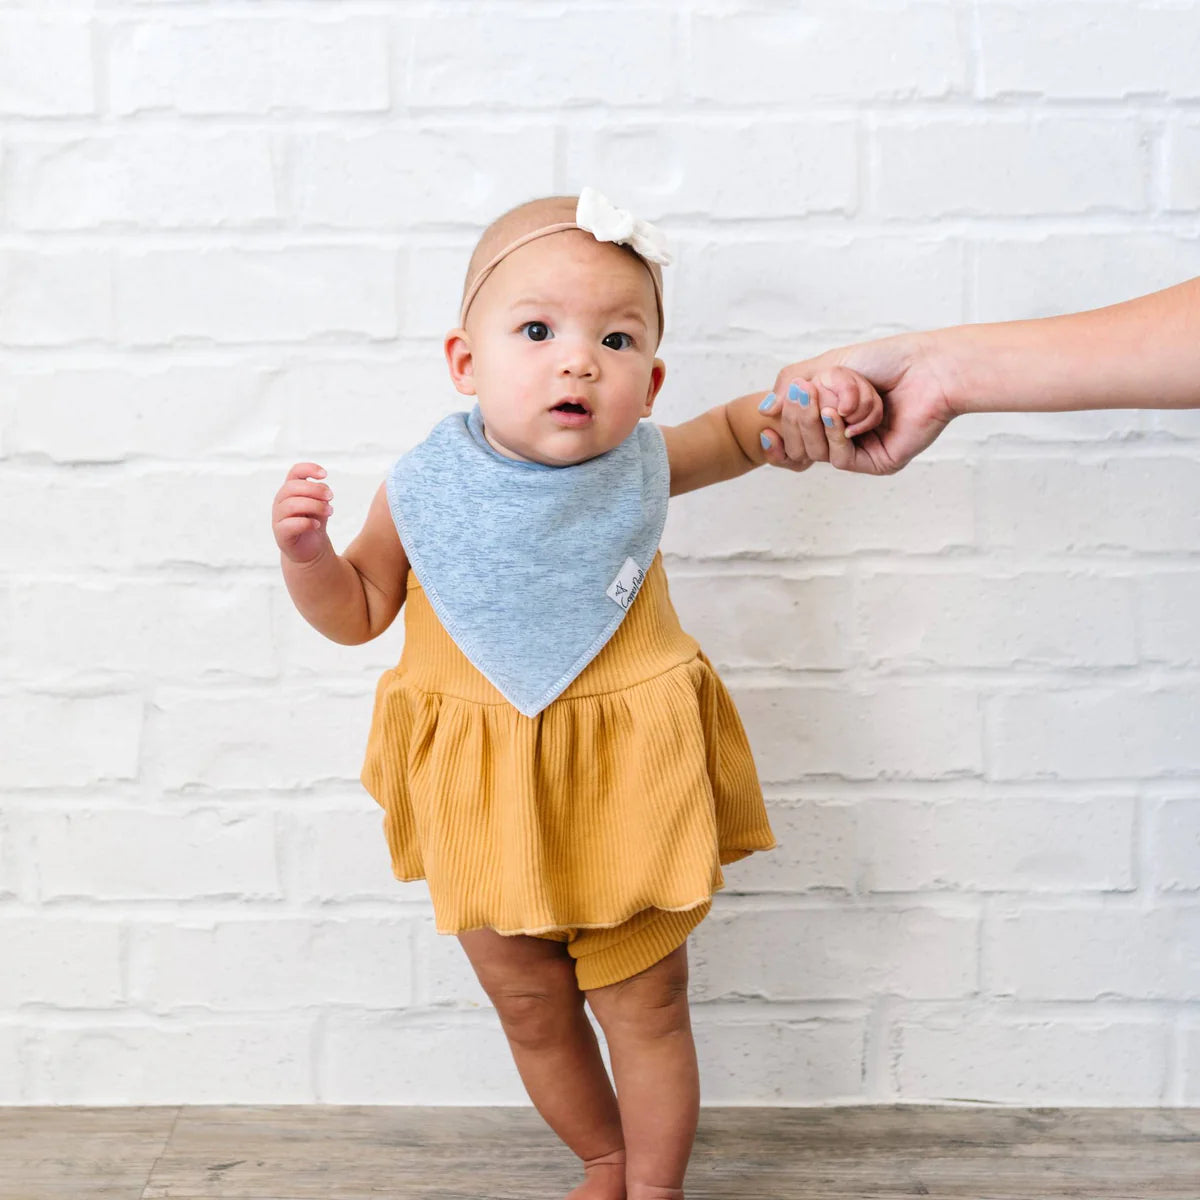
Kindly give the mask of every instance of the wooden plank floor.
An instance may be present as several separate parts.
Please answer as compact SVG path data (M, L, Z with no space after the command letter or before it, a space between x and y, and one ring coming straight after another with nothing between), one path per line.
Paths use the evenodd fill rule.
M300 1107L0 1108L0 1200L416 1200L560 1200L579 1180L579 1167L530 1109ZM688 1180L688 1200L869 1200L914 1197L957 1200L1200 1200L1200 1109L1027 1109L922 1106L789 1109L705 1108Z

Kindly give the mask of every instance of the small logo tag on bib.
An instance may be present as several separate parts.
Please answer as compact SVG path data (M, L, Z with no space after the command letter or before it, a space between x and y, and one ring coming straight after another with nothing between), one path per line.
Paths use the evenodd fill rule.
M636 598L646 574L632 558L627 558L620 571L608 589L606 594L623 609L627 610Z

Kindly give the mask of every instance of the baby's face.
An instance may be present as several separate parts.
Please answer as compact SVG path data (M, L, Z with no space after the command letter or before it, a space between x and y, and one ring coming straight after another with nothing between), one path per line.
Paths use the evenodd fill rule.
M453 380L460 393L477 396L489 444L508 457L558 466L575 464L609 451L626 439L642 417L649 415L666 370L655 354L659 330L654 291L648 269L632 254L610 243L598 243L589 233L571 230L536 239L505 257L479 291L468 315L465 336L449 335L446 350Z

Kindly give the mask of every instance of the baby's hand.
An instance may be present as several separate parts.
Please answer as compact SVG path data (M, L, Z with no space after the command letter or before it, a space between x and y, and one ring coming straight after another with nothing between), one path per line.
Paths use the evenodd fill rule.
M830 444L846 445L846 439L875 429L883 418L883 401L873 385L863 376L849 368L835 366L819 371L810 378L793 378L783 396L772 393L759 411L769 417L780 417L787 409L788 415L784 423L790 429L798 429L803 439L802 447L785 451L783 439L772 424L761 435L766 462L801 471L814 462L830 461Z
M878 427L883 415L883 401L873 385L863 376L849 368L837 366L820 372L809 381L796 380L797 387L810 392L811 402L822 416L832 416L831 409L835 411L845 425L844 434L849 439Z
M332 511L332 490L323 483L316 481L325 478L326 471L316 463L297 463L289 470L286 480L275 496L272 512L273 533L278 546L285 557L296 563L307 563L317 558L328 546L326 523Z

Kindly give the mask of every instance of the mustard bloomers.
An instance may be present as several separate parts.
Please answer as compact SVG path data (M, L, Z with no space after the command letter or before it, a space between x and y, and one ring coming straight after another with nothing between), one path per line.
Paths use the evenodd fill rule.
M649 925L680 930L675 945L708 910L713 892L725 884L721 866L775 845L746 736L729 694L695 641L682 630L670 600L661 554L657 554L635 602L610 640L559 697L534 717L525 717L472 665L440 624L415 576L410 573L405 611L405 643L400 662L380 678L362 776L363 784L383 809L394 874L402 880L427 879L439 933L450 934L477 928L575 941L584 930L613 930L637 917L629 931ZM675 914L697 909L688 920L661 921L649 909ZM621 939L609 935L597 944L609 947ZM572 619L566 603L560 619Z

